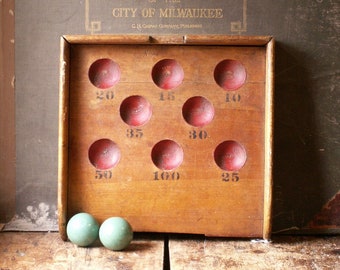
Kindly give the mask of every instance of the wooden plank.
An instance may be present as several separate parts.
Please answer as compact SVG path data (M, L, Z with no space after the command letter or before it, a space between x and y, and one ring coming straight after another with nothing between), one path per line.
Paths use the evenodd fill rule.
M235 45L233 46L242 45L261 46L265 46L273 38L269 36L246 36L224 35L151 35L127 35L123 36L117 35L65 35L64 37L69 43L74 44L148 44L152 43L157 44L177 44L200 45Z
M219 35L186 35L185 38L185 43L188 44L193 44L197 45L202 44L206 44L233 45L241 45L245 46L249 45L254 46L264 46L269 42L271 41L272 37L270 36L239 36L231 35L233 36Z
M273 242L261 241L246 241L238 240L226 241L219 239L208 239L201 237L195 239L173 238L169 241L169 257L171 270L193 269L197 270L210 269L291 269L339 269L340 265L339 253L340 237L319 238L311 237L300 237L281 237L274 237Z
M59 81L59 123L58 146L58 210L59 208L58 224L60 229L60 233L63 240L67 239L66 233L67 215L67 182L66 182L68 171L68 155L66 154L68 150L68 123L69 111L68 107L69 99L69 93L68 89L69 81L69 65L67 62L69 58L70 51L68 42L62 37L60 40L60 70L63 70L60 74Z
M102 247L99 242L88 248L79 248L69 242L65 242L61 240L58 233L36 233L0 232L0 269L6 270L23 269L141 269L192 269L198 270L207 269L319 269L340 269L339 249L340 237L319 237L283 236L275 236L272 242L260 241L230 240L206 238L199 236L188 236L172 237L169 241L169 257L170 265L165 264L165 268L163 268L163 261L167 256L163 259L164 240L162 236L153 234L136 235L130 246L123 252L113 252Z
M121 269L163 269L163 252L164 242L162 237L153 237L152 239L148 236L136 237L125 251L121 252L114 252L103 247L99 242L95 243L93 247L84 248L78 247L71 243L62 241L58 233L18 233L2 232L0 235L0 269L6 270L23 269Z
M15 210L15 103L14 80L14 0L10 0L8 1L0 1L0 180L1 184L0 193L0 222L7 222L14 216Z
M187 36L184 41L176 36L164 36L150 40L144 36L125 36L120 39L116 36L66 36L62 39L60 88L59 159L59 230L65 240L65 226L68 218L79 212L91 212L100 223L110 216L122 216L130 222L136 232L165 232L203 234L211 236L246 237L270 237L270 212L271 172L263 172L271 169L272 87L272 46L257 46L272 41L271 37L220 37L203 36L201 41L198 36ZM172 92L163 91L150 77L150 72L158 60L167 58L176 59L183 67L185 80ZM152 104L152 116L149 122L137 127L142 136L129 136L137 131L136 127L126 123L120 114L123 102L128 98L137 96L145 98ZM227 59L238 59L246 71L245 84L234 92L225 91L214 77L217 65ZM117 84L104 91L96 87L89 79L90 66L103 57L113 59L120 66L121 76ZM184 103L193 97L202 95L212 103L215 111L212 122L198 127L183 120ZM156 143L164 139L172 139L180 145L184 156L182 164L169 169L157 166L151 157ZM244 146L247 162L239 168L221 168L215 157L219 144L235 140ZM100 167L90 159L90 148L101 139L112 140L121 154L118 166ZM232 153L218 153L217 159L233 157L235 148ZM98 157L110 158L107 148L103 153L97 152ZM205 132L206 136L200 140L193 133ZM199 46L181 44L185 42ZM171 93L171 98L163 98ZM241 44L250 46L233 46Z
M265 182L264 189L264 213L263 236L264 239L269 239L271 234L272 218L272 197L273 181L272 177L273 167L273 133L274 127L273 129L274 93L274 61L275 57L274 50L275 42L272 38L266 47L267 52L266 55L266 67L267 71L266 76L266 86L265 109L266 112L265 117L265 140L264 144L265 152L266 160L265 158L264 181Z

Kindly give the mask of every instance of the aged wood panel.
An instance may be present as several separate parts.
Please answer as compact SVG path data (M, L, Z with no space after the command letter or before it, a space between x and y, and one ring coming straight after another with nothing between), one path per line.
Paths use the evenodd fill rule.
M22 269L20 270L39 269L43 270L52 269L115 269L119 270L124 269L138 269L142 270L149 269L163 269L163 237L158 237L151 238L148 236L136 237L125 251L121 252L114 252L103 247L100 242L96 242L90 247L84 248L78 247L71 243L62 241L58 233L18 233L0 232L0 270L9 270Z
M135 231L189 233L195 233L217 236L270 237L272 126L273 61L273 47L270 37L249 37L237 39L229 36L214 37L211 41L207 36L200 38L188 36L184 37L162 37L160 42L157 37L133 36L119 38L115 36L99 36L63 37L71 40L71 44L66 43L62 37L61 69L61 86L59 161L59 197L60 231L63 238L67 219L79 212L91 213L101 222L111 216L122 216L128 219ZM183 83L172 91L165 91L156 86L149 77L152 69L159 59L175 59L182 65L185 75ZM226 59L236 59L246 67L247 78L243 86L234 91L223 91L215 82L213 76L216 65ZM195 96L203 96L214 104L215 115L213 121L206 126L197 128L188 125L182 118L182 107L186 100ZM235 140L243 144L247 153L247 160L243 168L233 170L221 170L214 162L213 153L218 144L227 140ZM151 159L152 148L159 140L173 139L183 147L184 157L180 167L168 170L157 169ZM123 122L119 113L123 100L137 95L145 97L152 105L152 115L150 122L140 127L130 126ZM111 58L120 65L121 77L118 84L105 90L94 87L89 80L89 68L98 58ZM117 144L122 154L118 166L107 169L96 168L89 161L89 148L97 139L109 138ZM190 133L203 131L208 134L205 139L194 138ZM131 138L126 132L137 130L144 136ZM157 179L164 174L178 175L177 179ZM170 93L173 99L163 101L161 97ZM229 96L238 96L240 100L233 102L229 100ZM222 180L225 174L235 177ZM111 177L102 177L97 174L107 174ZM98 93L102 93L104 98L98 98Z
M114 252L106 249L98 243L88 248L79 248L69 242L62 241L58 233L36 233L0 232L0 270L11 270L20 269L25 270L36 269L40 270L55 269L115 269L119 270L126 269L169 269L193 269L197 270L224 269L308 269L323 269L327 270L340 269L340 237L297 237L283 236L275 237L271 243L245 240L230 240L188 236L170 236L169 246L164 246L162 236L151 234L136 236L127 250L120 252ZM163 246L165 251L163 257Z
M0 181L1 185L0 192L0 222L7 222L15 215L15 131L15 103L14 80L14 0L7 1L0 1Z
M175 270L179 270L194 269L198 270L213 269L217 270L221 269L276 269L280 270L291 269L327 269L331 270L340 268L340 237L326 237L322 238L308 237L288 237L274 237L272 242L235 240L227 241L205 238L191 238L172 237L169 241L169 247L170 269Z

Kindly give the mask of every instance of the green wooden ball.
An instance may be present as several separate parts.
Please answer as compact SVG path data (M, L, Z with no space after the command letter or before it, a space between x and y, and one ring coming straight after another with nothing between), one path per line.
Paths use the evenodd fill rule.
M100 227L99 232L99 238L102 244L107 248L111 250L117 251L125 249L129 245L133 238L133 233L131 225L123 218L119 217L112 217L105 220Z
M91 245L98 237L99 233L99 225L93 216L87 213L78 213L71 218L68 223L66 229L67 235L70 241L75 244L79 246L84 247Z

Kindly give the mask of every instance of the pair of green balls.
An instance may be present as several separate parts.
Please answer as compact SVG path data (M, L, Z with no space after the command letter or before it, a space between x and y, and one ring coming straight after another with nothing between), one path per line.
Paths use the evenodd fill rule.
M68 223L66 229L67 235L70 241L75 244L79 246L84 247L91 245L98 237L103 245L107 248L111 250L118 251L125 249L129 245L133 238L133 233L131 225L123 218L119 217L112 217L105 220L100 227L98 223L95 218L91 215L87 213L78 213L71 218Z

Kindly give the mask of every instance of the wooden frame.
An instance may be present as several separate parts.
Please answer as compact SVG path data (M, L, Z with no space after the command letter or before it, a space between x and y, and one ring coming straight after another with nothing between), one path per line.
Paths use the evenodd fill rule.
M0 54L0 136L0 180L1 184L0 195L0 222L7 223L15 216L15 198L16 194L15 190L16 186L15 179L16 145L15 110L15 75L14 77L15 68L14 35L14 0L0 2L0 41L1 45Z
M158 37L129 35L121 36L103 35L81 36L66 36L61 37L59 121L58 197L59 228L62 239L67 240L66 225L71 215L80 211L89 211L101 222L110 215L121 215L128 219L135 231L185 233L196 233L211 236L236 237L262 237L266 239L270 238L271 224L272 184L273 93L274 55L274 41L272 37L264 36L257 37L234 36L201 36L197 35L179 36L156 36ZM104 202L97 199L90 203L73 205L77 200L77 193L71 188L74 182L70 181L74 167L69 155L73 153L70 141L71 121L75 115L71 116L72 102L76 102L69 96L72 89L78 87L72 74L72 58L77 56L78 49L89 47L93 48L98 45L103 46L140 46L154 46L157 50L163 46L171 47L180 46L184 51L188 48L193 48L197 51L205 48L208 52L211 48L222 49L234 48L238 52L242 50L259 50L264 64L264 74L259 75L261 86L263 83L263 93L255 103L259 107L264 107L257 112L260 116L259 121L260 130L261 150L263 157L260 168L253 170L260 175L260 184L254 185L246 178L242 188L235 187L235 197L233 213L244 212L241 219L230 220L226 221L221 215L221 211L214 215L212 208L207 207L205 216L194 218L196 209L186 209L182 201L175 201L171 212L157 212L158 208L154 206L147 206L152 210L138 217L139 210L127 210L115 208L112 212L104 208L113 205L113 201L105 197ZM141 191L146 183L133 180L123 185L137 185L126 189L130 193L125 195L118 201L133 197L135 202L139 203L138 196L163 192L176 193L175 187L167 184L160 188L148 181L150 191ZM182 200L193 195L189 192L199 192L199 188L203 189L201 196L205 191L205 185L203 181L198 181L198 187L193 191L189 189L192 184L185 180L179 180L177 187L187 192L180 195ZM243 188L251 185L249 192L250 197L254 196L256 203L261 209L252 210L248 213L243 209L242 198L239 194L249 194ZM113 184L107 181L100 191L106 196L105 187L109 188ZM210 200L225 202L225 198L221 194ZM213 193L220 189L221 183L216 187L206 189ZM247 198L247 206L251 207L253 202ZM175 208L179 208L180 215L176 216ZM155 204L155 200L148 203L146 199L146 204ZM150 200L154 200L156 196L151 196ZM171 225L171 217L175 219ZM258 147L254 142L254 149ZM93 188L93 183L88 186ZM134 189L137 194L132 194ZM213 201L212 206L217 204ZM163 206L162 211L167 208ZM229 206L231 201L227 201ZM246 224L242 224L243 219Z

